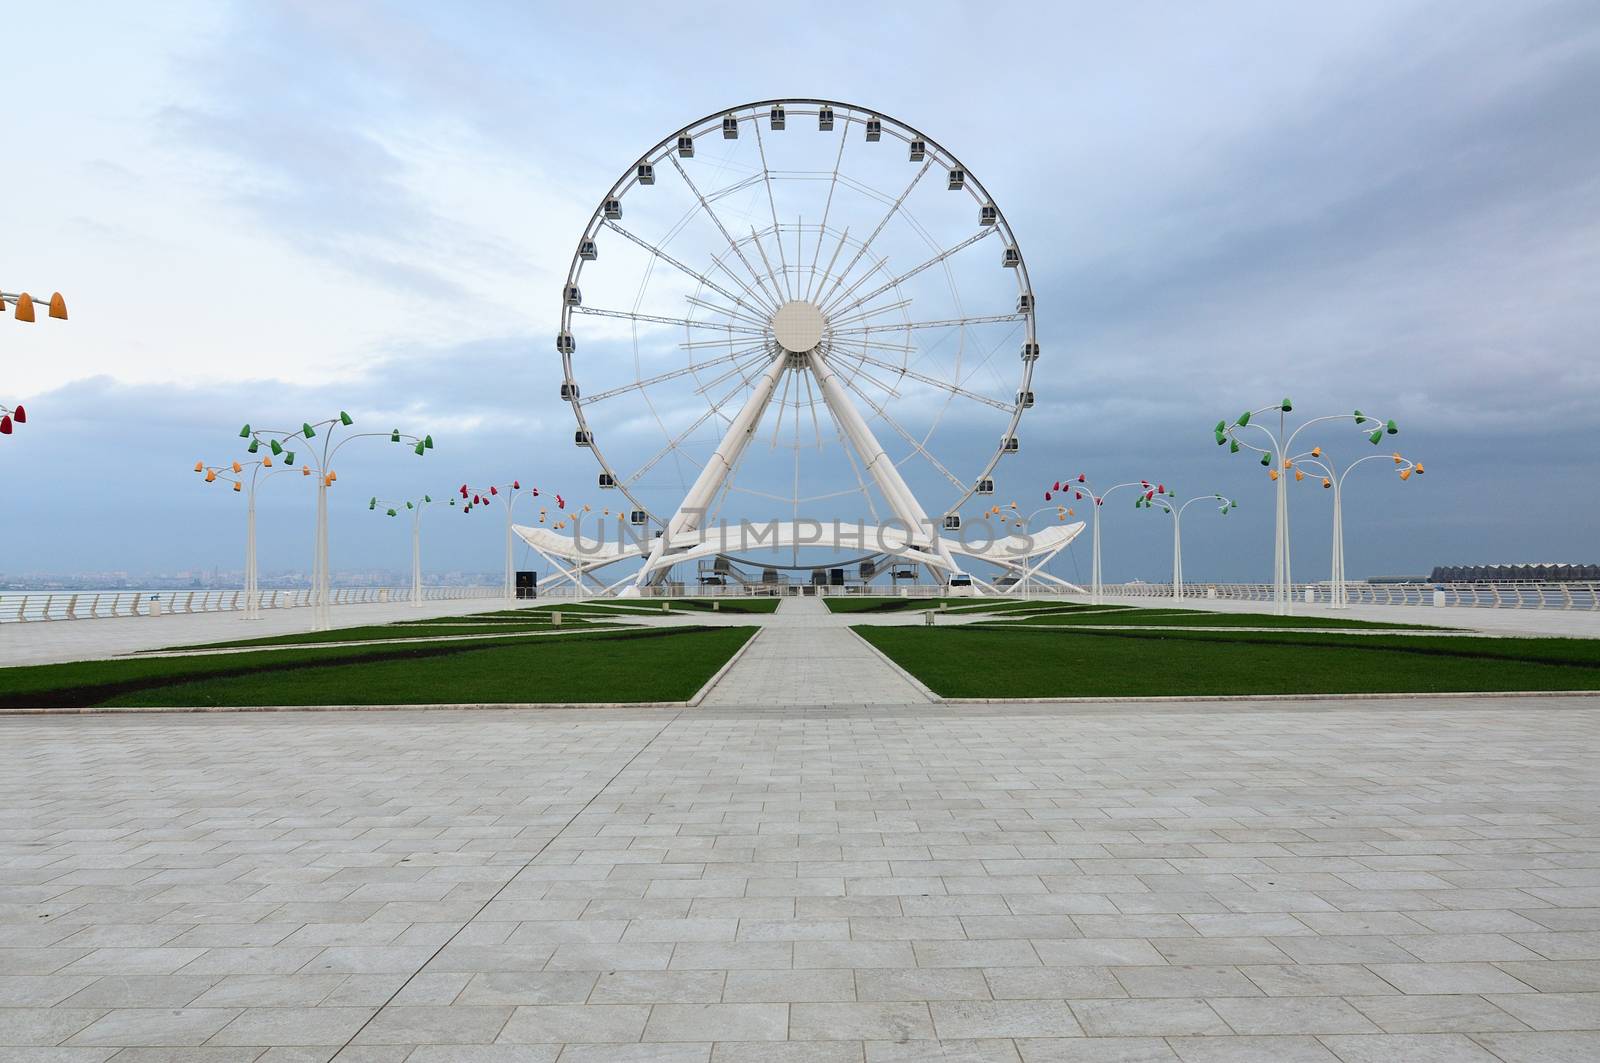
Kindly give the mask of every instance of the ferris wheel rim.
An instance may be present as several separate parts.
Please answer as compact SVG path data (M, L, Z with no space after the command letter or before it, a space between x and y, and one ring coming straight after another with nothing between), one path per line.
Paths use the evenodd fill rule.
M672 149L681 137L695 138L713 130L728 119L750 124L760 145L760 120L764 112L775 107L796 115L820 114L825 109L833 110L835 121L843 123L839 153L841 160L851 123L865 125L871 120L878 121L881 132L907 142L920 141L926 154L924 166L912 183L913 188L923 173L936 162L944 162L949 170L959 170L963 177L962 188L981 206L994 212L993 223L982 223L978 232L967 240L945 249L936 260L943 260L968 244L977 242L992 233L1000 233L1007 249L1016 253L1015 269L1020 293L1029 297L1025 309L1019 304L1016 314L964 317L937 322L879 326L860 329L862 335L921 327L963 325L973 322L1012 319L1023 324L1025 348L1035 352L1031 357L1024 355L1016 399L1009 404L968 392L967 396L1008 413L1005 429L999 444L973 479L963 480L953 475L919 444L912 441L879 407L875 411L912 445L913 449L895 464L903 464L919 452L957 487L957 496L939 511L938 519L941 523L979 493L979 483L990 480L1001 459L1006 455L1008 441L1013 440L1024 411L1032 405L1031 383L1038 354L1036 300L1020 242L997 201L959 156L919 128L881 110L843 101L811 97L779 97L751 101L719 109L684 125L657 141L620 175L602 196L583 229L569 264L560 305L560 336L571 336L573 314L607 313L571 303L564 295L579 284L585 260L582 251L585 241L592 241L601 230L608 228L627 237L633 238L606 215L607 205L641 184L639 170L667 158L683 177L703 208L721 227L721 223L678 160ZM630 505L658 523L665 524L662 515L633 493L637 480L662 459L659 454L626 478L605 458L583 409L600 397L581 400L575 386L569 401L579 430L589 441L586 445L602 469L602 482L608 474L612 484L628 501ZM713 198L720 198L761 181L768 183L769 204L771 200L770 185L774 172L767 164L763 146L760 172L712 193ZM759 345L749 347L749 357L734 365L741 378L734 391L749 385L750 379L745 371L760 355ZM573 350L560 350L564 382L574 385L578 382ZM686 318L671 323L688 328L712 328L738 332L741 327ZM756 300L755 306L770 313L784 302L775 291L762 300L741 283L749 297ZM770 265L765 275L745 260L746 269L764 292L763 278L772 279L777 288L777 278ZM781 251L783 225L778 221L774 204L771 233ZM925 381L948 391L944 401L947 405L961 389L951 383ZM638 324L641 319L669 323L649 315L615 313L615 316L633 318L636 346ZM637 389L642 392L646 382L637 381L611 389L606 395ZM753 342L763 331L753 320L742 328ZM860 255L842 272L834 277L835 287L847 278ZM690 373L714 363L689 363L679 369ZM856 181L857 188L878 197L884 194ZM704 282L706 277L676 263L680 270ZM708 405L708 417L719 416L721 404ZM739 252L738 242L723 229L733 252ZM836 161L832 179L835 186L843 176ZM858 307L882 292L875 292L851 305ZM978 363L983 367L998 351L998 346ZM880 222L880 230L897 211L898 205ZM735 306L751 305L738 298L732 298ZM758 231L752 228L751 235L759 247ZM695 215L696 208L690 207L684 218ZM834 187L830 187L828 203L831 208ZM657 248L637 240L649 250L660 252ZM668 450L677 453L669 435ZM781 277L786 281L788 271L786 263ZM936 422L927 432L930 437L937 426ZM855 354L846 354L851 359L860 358ZM703 424L707 417L702 417L696 424ZM908 213L917 229L922 229ZM860 490L866 494L864 481ZM866 397L857 389L858 397ZM770 307L764 304L775 300Z

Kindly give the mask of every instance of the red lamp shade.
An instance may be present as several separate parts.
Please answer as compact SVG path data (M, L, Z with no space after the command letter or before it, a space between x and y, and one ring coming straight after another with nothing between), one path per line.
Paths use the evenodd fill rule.
M1044 500L1048 502L1052 500L1052 492L1046 491L1044 494Z
M1079 483L1086 483L1086 478L1085 474L1080 473L1079 477L1077 478Z
M1082 492L1074 491L1075 500L1082 500L1083 496Z
M497 487L492 485L489 490L490 495L497 495L498 491Z
M520 490L520 483L518 480L514 480L511 486L513 490Z
M1061 485L1059 481L1056 481L1053 486L1052 490L1057 491L1061 490Z
M26 410L23 406L19 405L14 408L12 415L15 422L19 424L23 424L27 422Z
M0 434L12 434L13 430L13 425L11 416L7 415L0 415Z

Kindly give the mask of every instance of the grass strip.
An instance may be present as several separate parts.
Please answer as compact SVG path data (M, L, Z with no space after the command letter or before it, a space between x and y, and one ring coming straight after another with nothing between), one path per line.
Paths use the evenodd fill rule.
M853 629L940 696L984 698L1029 697L1098 697L1547 690L1600 690L1600 639L1484 639L1446 636L1318 635L1289 632L1159 632L1007 629L996 624L932 629L862 626Z
M482 640L287 650L279 652L81 662L0 669L0 708L36 707L387 704L685 701L742 645L751 627L679 627L581 633L557 639Z

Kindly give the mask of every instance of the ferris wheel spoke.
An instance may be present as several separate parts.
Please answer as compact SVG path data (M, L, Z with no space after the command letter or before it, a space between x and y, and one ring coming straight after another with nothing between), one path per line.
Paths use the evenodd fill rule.
M820 431L820 424L816 411L817 400L811 385L811 373L802 373L802 378L804 382L816 439L816 445L819 453L823 447Z
M874 263L872 267L863 273L841 294L837 298L837 302L848 298L861 286L885 268L886 260L880 259ZM824 314L831 320L833 315L828 307L822 307ZM852 309L852 306L845 309Z
M761 274L755 270L710 204L709 200L702 194L676 156L669 154L669 158L691 192L696 198L703 210L712 221L751 276L766 295L766 299L762 301L769 313L775 310L778 303L782 301L773 293L767 291L767 287ZM735 187L753 183L752 180ZM763 176L765 176L765 166L763 166Z
M1014 404L1007 404L972 391L947 381L879 360L859 351L846 351L842 352L864 363L891 372L968 399L1001 411L1009 413L1015 409Z
M854 324L885 313L889 313L910 305L914 301L910 299L904 299L895 303L889 304L845 318L829 321L829 331L834 333L864 331L862 328L840 328L836 326ZM892 326L881 324L867 327L886 330L892 327L903 327L903 325Z
M670 265L736 304L741 306L745 305L745 298L735 294L722 287L707 276L694 270L659 248L612 221L607 220L605 225L637 245L651 255Z
M953 484L958 490L965 491L967 486L925 448L924 444L902 426L878 403L873 400L849 380L844 380L845 386L854 392L865 402L909 445L918 453L938 472Z
M720 398L708 406L707 410L676 436L671 438L663 448L657 452L642 466L624 481L625 485L631 487L669 455L675 452L692 434L715 416L720 416L722 408L745 387L745 381L742 380Z
M579 399L580 406L587 406L634 391L640 390L681 377L694 374L709 367L750 358L753 352L762 348L758 345L659 374L586 397Z
M764 335L769 322L748 315L739 311L733 310L694 295L685 296L686 301L694 305L713 312L722 314L730 318L746 322Z
M773 225L774 239L777 244L782 272L782 286L790 301L794 299L793 289L789 279L782 238L777 216L771 177L764 150L764 144L761 136L759 120L753 119L751 123L755 133L759 156Z
M848 304L825 307L824 312L830 316L839 312L851 310L892 289L933 266L941 264L962 250L983 240L996 231L997 226L988 226L964 240L943 251L908 271L893 278L878 288Z
M574 313L675 326L734 332L750 335L763 335L763 329L752 326L662 316L581 306L570 307Z
M824 235L827 230L827 225L831 210L832 201L838 184L843 152L849 136L840 136L839 147L830 179L830 183L816 245L805 290L804 297L808 301L812 299L812 288L817 278L817 267ZM833 257L837 258L837 247Z
M860 245L851 261L836 279L832 287L827 290L818 301L825 304L837 289L842 280L848 276L895 215L933 164L931 155L924 162L906 188L890 207L866 240Z
M751 383L750 373L753 369L764 368L769 365L773 356L771 347L751 348L752 353L730 369L726 370L713 379L702 384L695 388L695 394L702 395L718 386L725 381L735 376L740 376L742 385Z
M890 324L863 325L846 328L833 327L829 330L835 335L852 334L890 333L904 330L970 326L980 324L1015 322L1026 320L1026 314L1002 314L964 317L947 319L909 322L897 322ZM909 304L910 299L884 307L887 311ZM874 311L869 314L856 316L846 321L858 321L882 311Z
M858 377L871 383L884 393L888 398L897 399L901 397L900 391L893 385L880 380L875 376L868 372L861 360L861 356L855 352L829 347L828 354L830 359L837 357L854 360L856 364L842 367L853 379Z

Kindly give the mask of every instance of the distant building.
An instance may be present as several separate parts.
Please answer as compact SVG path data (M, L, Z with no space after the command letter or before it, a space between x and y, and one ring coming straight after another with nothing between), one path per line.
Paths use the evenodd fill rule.
M1523 581L1542 582L1600 581L1600 564L1565 564L1545 563L1543 564L1451 565L1434 567L1430 581L1440 583L1511 582Z

